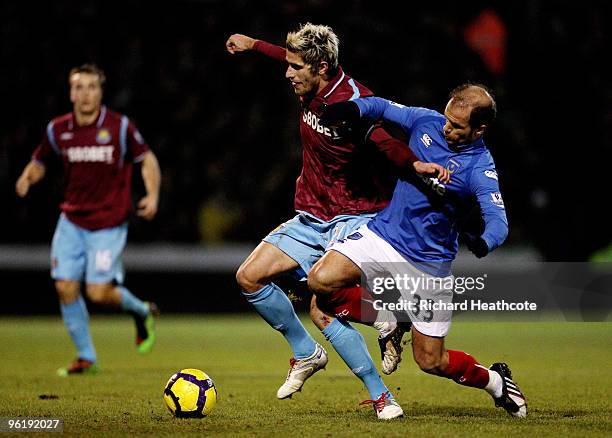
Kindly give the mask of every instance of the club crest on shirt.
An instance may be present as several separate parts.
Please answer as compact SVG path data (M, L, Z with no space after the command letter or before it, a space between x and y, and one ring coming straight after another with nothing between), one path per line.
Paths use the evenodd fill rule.
M449 172L450 174L454 174L459 169L460 165L457 161L453 159L449 159L446 164L445 167Z
M97 143L100 144L105 144L109 143L112 139L112 137L110 133L107 128L103 128L98 131L96 138Z

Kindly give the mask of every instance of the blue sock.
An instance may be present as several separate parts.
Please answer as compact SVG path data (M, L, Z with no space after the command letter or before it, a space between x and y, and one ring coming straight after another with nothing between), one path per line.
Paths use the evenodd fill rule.
M282 334L291 346L295 359L302 359L312 355L316 347L316 343L312 337L306 330L298 318L291 302L282 290L274 284L270 283L254 293L250 294L243 292L245 297L255 308L267 323Z
M149 308L146 303L145 303L136 297L126 288L122 286L117 286L121 294L121 306L124 311L136 313L138 315L143 318L147 316L149 312Z
M83 298L81 296L73 302L68 304L59 303L64 323L77 349L79 358L95 362L96 360L96 354L90 334L89 329L89 315Z
M375 367L366 345L363 337L359 331L352 327L349 323L336 319L331 324L322 331L327 340L331 342L332 345L354 374L362 380L369 392L372 399L377 399L385 392L389 392L389 397L392 397Z

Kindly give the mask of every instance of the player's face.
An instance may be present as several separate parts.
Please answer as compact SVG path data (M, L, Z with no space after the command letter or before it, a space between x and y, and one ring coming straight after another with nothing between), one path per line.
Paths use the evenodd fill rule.
M102 95L102 90L99 76L96 74L82 73L75 73L70 79L70 97L72 104L73 102L75 112L85 115L95 114L99 109L101 105Z
M286 78L290 80L295 92L298 96L303 96L309 94L314 94L318 91L321 77L317 74L312 72L311 65L305 63L300 55L286 50L286 58L288 65L286 73Z
M443 129L445 140L451 146L453 146L471 143L480 137L483 131L481 128L477 129L472 128L469 122L470 116L470 108L461 107L457 105L451 105L451 100L447 105L445 112L446 122Z

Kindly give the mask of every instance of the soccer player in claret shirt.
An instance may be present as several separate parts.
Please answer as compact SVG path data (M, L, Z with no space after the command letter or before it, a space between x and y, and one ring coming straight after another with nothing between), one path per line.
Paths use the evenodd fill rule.
M412 354L420 368L427 373L451 379L462 385L484 389L493 397L496 405L516 417L527 417L527 406L525 397L514 381L509 367L504 363L495 363L488 369L477 362L475 358L465 352L445 349L444 341L451 326L453 294L451 264L457 254L459 233L463 231L466 245L480 259L504 242L508 233L508 225L494 161L484 142L484 133L496 116L496 103L484 85L464 84L452 91L443 115L430 109L403 106L378 97L371 97L329 106L322 116L322 123L331 126L359 121L361 117L376 119L382 118L400 125L408 136L409 144L420 159L442 163L453 172L449 183L442 183L436 179L415 175L398 181L390 204L371 221L341 242L335 242L311 270L308 279L309 286L316 294L324 296L345 285L351 285L365 275L368 285L375 286L375 280L414 279L412 291L397 286L404 302L414 303L400 316L412 321ZM480 208L485 230L477 236L461 228L476 203ZM399 314L382 309L381 319L396 320Z
M395 181L394 172L389 168L395 165L398 171L449 176L442 166L419 161L405 144L393 138L377 124L364 125L350 134L337 132L319 124L319 116L326 105L373 94L369 90L346 74L338 64L338 39L330 27L308 23L287 35L286 49L239 34L232 35L225 44L230 54L253 50L288 64L285 76L289 80L300 103L299 125L303 150L303 167L296 184L295 203L296 216L267 235L237 271L237 279L246 298L272 327L281 332L291 346L294 355L286 381L278 390L277 397L283 399L300 390L306 379L327 364L327 353L303 327L286 295L274 282L275 277L289 273L304 277L330 243L345 236L369 220L388 203ZM389 393L374 365L360 333L346 322L331 318L322 332L350 368L365 384L373 400L383 400L375 406L379 418L386 419L402 415L402 410ZM394 324L388 331L396 330Z
M62 161L65 180L63 201L51 248L51 272L59 298L62 316L66 327L78 351L78 359L65 368L60 368L57 373L63 376L98 372L96 353L88 327L89 316L81 291L81 283L85 281L85 290L91 302L115 307L134 315L137 331L136 348L141 354L150 351L155 340L153 315L158 312L155 304L141 301L122 285L123 279L122 253L126 243L128 226L127 222L131 209L131 184L133 163L140 163L146 194L139 202L138 216L150 221L157 213L160 182L160 172L157 159L134 125L126 116L112 111L101 104L105 79L104 72L95 64L86 64L72 69L69 74L70 98L73 105L73 112L55 118L48 124L42 141L16 183L16 194L24 198L32 186L45 176L45 166L55 160Z

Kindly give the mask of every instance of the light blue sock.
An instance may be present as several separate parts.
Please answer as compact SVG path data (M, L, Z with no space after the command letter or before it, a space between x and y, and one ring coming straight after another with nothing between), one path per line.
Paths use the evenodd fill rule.
M255 308L267 323L282 334L291 346L295 359L302 359L312 355L316 347L316 343L312 337L306 330L297 316L291 302L282 290L274 284L270 283L254 293L250 294L243 292L245 297Z
M93 344L88 325L89 321L89 315L83 298L80 296L74 302L67 304L60 303L61 312L64 323L78 351L78 357L92 362L96 362L96 353Z
M124 311L136 313L138 315L143 318L147 316L149 312L149 308L146 303L145 303L136 297L126 288L122 286L117 286L121 294L121 306Z
M354 374L362 380L370 394L371 398L374 400L378 399L383 392L389 392L389 398L393 397L383 382L378 372L375 367L366 345L363 337L359 331L354 328L347 322L336 319L322 331L327 340L331 342L332 345Z

